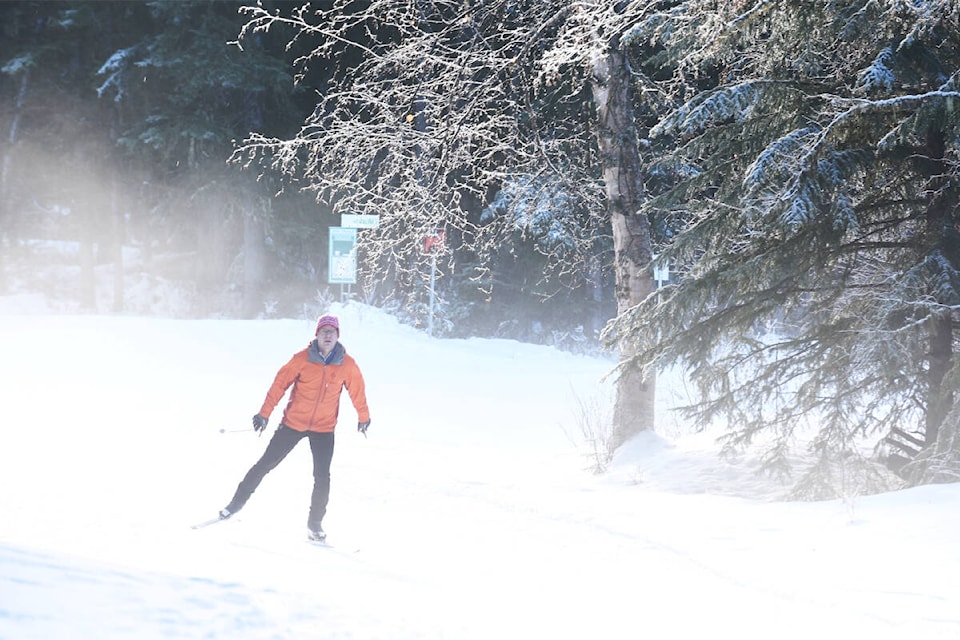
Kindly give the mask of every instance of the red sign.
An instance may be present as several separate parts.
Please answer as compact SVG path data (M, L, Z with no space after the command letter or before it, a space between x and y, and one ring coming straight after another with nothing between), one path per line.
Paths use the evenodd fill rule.
M424 252L429 253L435 248L438 250L444 246L444 231L440 230L431 235L425 237L423 242Z

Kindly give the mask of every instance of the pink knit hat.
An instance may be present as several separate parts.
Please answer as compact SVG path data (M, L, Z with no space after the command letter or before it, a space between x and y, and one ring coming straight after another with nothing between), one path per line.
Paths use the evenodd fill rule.
M339 337L339 321L337 317L332 315L324 315L318 318L316 328L315 335L319 334L320 328L327 326L335 328Z

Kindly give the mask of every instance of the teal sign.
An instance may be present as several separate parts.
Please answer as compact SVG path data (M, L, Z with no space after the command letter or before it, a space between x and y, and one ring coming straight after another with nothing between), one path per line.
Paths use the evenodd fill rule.
M329 227L328 282L332 284L356 284L357 268L357 254L356 250L357 238L357 228Z

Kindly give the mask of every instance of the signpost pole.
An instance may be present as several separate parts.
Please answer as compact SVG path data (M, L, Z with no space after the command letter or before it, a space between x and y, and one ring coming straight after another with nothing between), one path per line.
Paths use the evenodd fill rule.
M437 251L433 250L431 253L431 265L429 301L428 334L429 336L433 336L434 313L435 303L435 289L436 271Z
M435 297L436 299L435 290L437 255L444 244L444 231L441 229L425 237L423 247L426 252L430 253L431 257L431 265L429 293L428 335L432 336L434 327Z

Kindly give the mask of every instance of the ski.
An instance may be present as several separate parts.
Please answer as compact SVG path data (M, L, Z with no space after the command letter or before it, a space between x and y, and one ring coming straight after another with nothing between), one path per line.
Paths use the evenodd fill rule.
M227 519L218 515L217 517L201 522L195 524L190 527L193 529L200 529L223 521Z
M306 541L308 544L317 547L325 548L335 552L339 555L347 557L355 557L360 551L359 547L354 548L352 547L337 546L330 543L327 539L321 540L313 540L308 537Z

